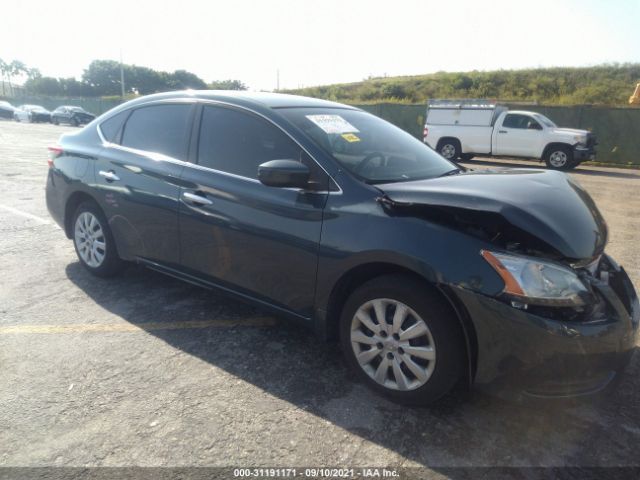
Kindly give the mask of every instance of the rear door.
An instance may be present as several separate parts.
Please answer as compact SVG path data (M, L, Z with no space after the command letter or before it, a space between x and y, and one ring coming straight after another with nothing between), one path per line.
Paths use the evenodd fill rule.
M193 103L165 103L139 107L125 112L101 124L101 131L107 141L96 164L95 177L100 203L114 232L120 255L128 259L139 258L166 264L176 264L179 256L178 239L178 201L180 192L179 179L186 157L194 107Z
M495 143L494 155L502 155L534 158L538 157L541 150L541 145L544 136L543 129L539 122L530 115L512 113L508 113L504 118L501 125L497 125L494 129Z
M323 210L329 190L329 177L300 146L285 133L266 119L248 111L230 107L205 105L199 115L197 150L194 164L184 168L182 179L185 185L182 190L180 206L180 227L181 265L193 274L240 293L309 318L312 312ZM312 181L307 190L267 187L257 180L258 165L272 159L293 159L307 164L312 172Z

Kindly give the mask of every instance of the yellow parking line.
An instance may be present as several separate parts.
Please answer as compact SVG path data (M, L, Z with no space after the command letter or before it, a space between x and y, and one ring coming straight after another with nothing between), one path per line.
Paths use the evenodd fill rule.
M274 326L277 322L273 317L253 317L242 319L217 319L197 321L167 322L155 322L135 324L130 323L112 324L79 324L57 325L24 325L4 326L0 327L0 335L13 334L46 334L79 333L89 332L93 333L106 332L132 332L162 330L191 329L228 327L242 326L259 327Z

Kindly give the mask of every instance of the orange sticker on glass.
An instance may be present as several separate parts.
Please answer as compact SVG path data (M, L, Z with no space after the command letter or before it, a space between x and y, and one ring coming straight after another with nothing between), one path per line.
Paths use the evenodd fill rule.
M345 133L341 135L342 138L351 143L360 141L360 138L354 134L352 133Z

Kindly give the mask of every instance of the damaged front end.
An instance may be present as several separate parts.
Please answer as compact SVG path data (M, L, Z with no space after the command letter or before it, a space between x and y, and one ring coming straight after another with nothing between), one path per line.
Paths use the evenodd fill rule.
M480 248L478 252L502 279L505 288L491 297L462 284L448 286L467 312L474 328L478 346L475 381L479 385L521 385L521 392L538 396L561 396L595 392L609 384L626 365L634 348L640 313L637 295L626 273L604 251L607 239L607 227L592 199L577 183L562 173L526 170L472 172L426 182L411 182L383 185L378 201L389 215L420 218L472 236L491 246Z

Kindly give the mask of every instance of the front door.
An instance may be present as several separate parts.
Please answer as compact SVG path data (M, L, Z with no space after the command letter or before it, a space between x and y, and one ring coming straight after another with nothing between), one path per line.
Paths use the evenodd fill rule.
M508 113L505 117L501 125L495 127L496 133L496 147L494 154L498 155L515 156L529 158L538 158L542 148L541 144L543 140L543 128L538 121L529 115Z
M263 118L239 109L216 106L203 106L200 116L196 164L185 167L182 174L183 186L180 205L180 263L188 270L219 285L306 317L312 314L323 211L327 196L329 178L311 158L284 132ZM258 164L274 159L293 159L307 163L312 171L312 180L307 190L263 186L257 179Z

